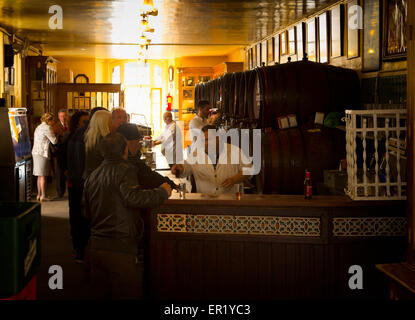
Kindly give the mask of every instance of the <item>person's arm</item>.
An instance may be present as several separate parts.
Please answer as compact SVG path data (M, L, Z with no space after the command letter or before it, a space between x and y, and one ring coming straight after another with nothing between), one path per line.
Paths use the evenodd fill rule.
M161 187L150 190L140 190L138 185L136 177L129 172L123 176L120 182L119 187L120 194L122 198L123 202L126 207L137 208L154 208L158 206L170 197L171 190L170 186L170 192L163 187L164 183Z
M248 176L243 175L241 170L239 173L231 177L226 179L222 182L222 186L227 189L231 188L233 185L238 184L244 181L247 177Z
M58 143L58 138L55 134L50 126L49 125L45 131L45 134L46 136L54 146L55 145Z
M252 165L253 164L248 164L247 165L248 161L247 157L243 154L241 150L239 148L239 170L238 174L226 179L221 183L223 187L228 189L232 187L233 185L241 183L249 179L250 179L251 176L243 174L243 168L246 167L251 167Z
M160 185L164 183L168 183L172 188L175 186L174 182L172 181L168 178L163 176L157 172L152 170L151 168L147 166L143 160L139 160L135 162L135 165L138 171L138 179L141 187L145 189L150 188L150 189L159 187Z
M171 168L171 172L177 177L182 178L188 177L192 172L192 167L190 164L189 165L185 159L184 164L176 164Z

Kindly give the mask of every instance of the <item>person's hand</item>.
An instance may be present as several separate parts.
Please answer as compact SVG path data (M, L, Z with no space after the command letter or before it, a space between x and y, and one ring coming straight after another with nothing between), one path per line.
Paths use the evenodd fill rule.
M184 170L184 166L181 164L176 164L172 166L171 170L172 174L173 174L177 177L178 177L183 174Z
M228 178L223 181L221 185L223 187L226 189L230 189L235 183L234 179L233 178L233 177L229 178Z
M159 187L162 188L168 193L168 197L170 197L172 192L172 190L171 186L167 183L164 183Z
M151 140L152 147L156 146L156 142L153 140L152 142Z

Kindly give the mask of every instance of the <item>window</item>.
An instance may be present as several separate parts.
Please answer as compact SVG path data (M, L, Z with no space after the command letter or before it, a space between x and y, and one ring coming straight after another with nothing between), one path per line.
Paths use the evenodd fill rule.
M117 66L112 69L112 82L113 84L117 84L121 83L120 66Z
M160 88L163 86L162 79L162 70L160 66L155 65L154 68L154 86Z

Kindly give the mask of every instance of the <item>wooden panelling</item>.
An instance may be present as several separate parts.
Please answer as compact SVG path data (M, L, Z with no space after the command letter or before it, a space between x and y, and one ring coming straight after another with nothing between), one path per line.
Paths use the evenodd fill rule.
M363 298L387 298L387 282L375 268L375 264L401 261L405 260L405 237L334 237L332 231L333 217L404 216L405 206L378 206L373 202L369 207L339 208L314 208L310 214L309 208L291 208L292 214L299 215L302 211L306 217L319 211L322 221L326 221L318 241L302 237L293 241L294 237L280 236L261 236L228 234L220 235L157 232L155 214L151 215L150 238L150 285L152 298L173 299L270 299ZM351 265L359 265L363 268L364 286L363 290L351 290L348 286L350 275L348 271ZM257 208L223 206L215 209L223 215L238 214L259 213ZM178 214L191 211L186 205L170 205L159 208L157 212L175 210ZM264 215L284 216L291 209L265 208L259 212ZM197 214L219 215L206 207L198 207Z

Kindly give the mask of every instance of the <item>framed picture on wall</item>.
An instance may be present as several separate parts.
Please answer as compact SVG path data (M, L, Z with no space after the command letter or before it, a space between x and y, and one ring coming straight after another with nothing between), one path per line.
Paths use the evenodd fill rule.
M331 57L335 58L343 55L343 45L344 39L343 35L344 21L344 6L341 4L332 9L331 12Z
M381 47L381 1L377 0L364 0L363 17L363 47L362 72L378 71L380 69Z
M305 23L301 23L296 26L296 32L297 50L297 60L299 61L303 59L304 55L304 45L303 36L305 28Z
M261 45L260 43L256 45L256 51L257 61L256 66L261 66Z
M193 89L183 89L183 99L193 99Z
M285 31L280 34L280 44L281 52L280 50L281 55L286 55L288 53L287 48L287 31Z
M10 68L6 67L4 69L4 81L5 85L9 85L9 69Z
M267 45L268 61L267 65L273 65L274 63L274 38L271 38L267 40Z
M407 12L408 0L386 0L384 10L384 24L383 41L384 45L383 50L383 59L386 60L399 59L406 58L407 48L407 40L406 36L407 32Z
M280 38L279 35L276 35L274 38L274 60L276 63L280 63L280 40L279 42Z
M317 61L316 42L316 24L315 17L307 22L307 41L306 39L307 46L307 50L308 60L316 62Z
M295 27L288 29L288 53L289 55L293 55L297 53L296 46L296 27Z
M318 16L319 26L319 58L319 62L322 63L328 63L329 59L329 43L328 22L328 12L326 12Z
M359 0L353 0L347 3L347 11L348 15L347 20L347 58L350 59L356 58L360 56L359 49L359 42L360 32L358 28L351 28L352 25L358 24L360 18L364 19L359 17L359 13L357 10L359 4Z
M267 57L267 42L266 40L261 43L261 65L263 64L267 65L268 60Z
M249 59L250 63L250 69L253 69L254 67L254 51L252 47L249 49L250 57Z

